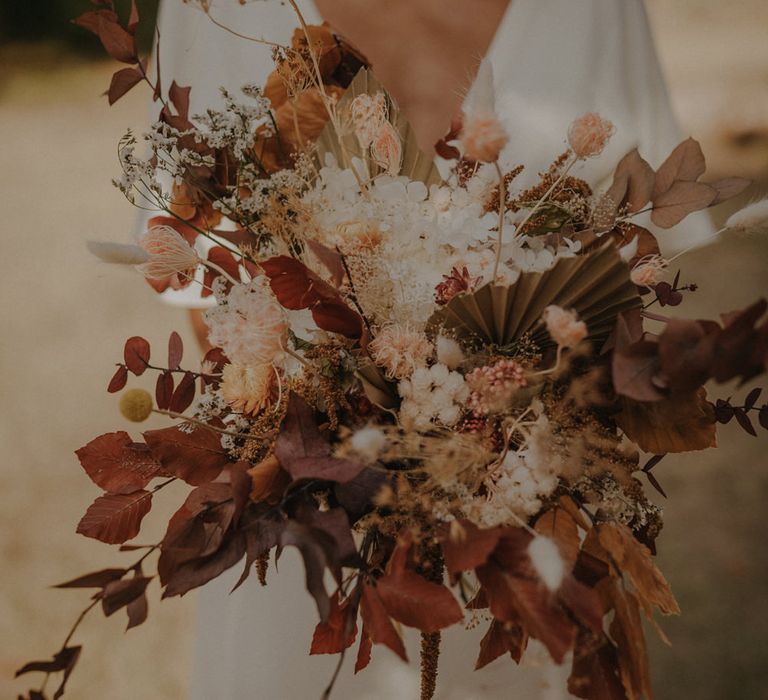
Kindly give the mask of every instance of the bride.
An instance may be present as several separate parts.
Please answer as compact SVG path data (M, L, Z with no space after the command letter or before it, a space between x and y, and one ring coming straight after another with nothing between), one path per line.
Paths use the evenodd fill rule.
M611 174L619 157L635 146L656 167L679 140L641 0L476 0L471 2L419 0L389 2L386 13L375 12L376 0L316 0L326 19L368 55L424 140L433 144L446 125L434 124L454 100L456 108L484 51L495 73L496 106L510 137L500 163L508 169L523 162L532 181L563 148L568 125L577 115L594 110L615 124L617 133L602 157L586 164L578 176L597 186ZM300 700L319 697L333 673L337 657L306 656L316 617L312 601L303 589L300 559L289 549L270 570L268 587L262 589L253 579L229 596L234 581L223 575L200 592L197 646L190 693L193 700ZM243 83L263 83L272 68L270 46L251 40L255 36L286 44L298 20L287 3L276 0L242 3L237 0L208 1L208 15L186 0L164 0L159 20L160 60L164 76L191 87L191 113L218 105L220 85L235 93ZM530 649L521 669L509 659L498 660L478 674L471 673L478 639L469 640L464 629L446 631L436 697L445 700L511 697L553 699L563 696L568 669L553 666L543 651ZM418 634L405 632L411 665L405 665L386 648L375 648L371 666L358 677L343 667L333 697L356 700L419 697ZM417 71L412 75L398 70L400 51L406 61L443 57L451 71L438 77L436 100L417 99L432 84ZM710 232L707 220L690 217L676 232L674 241L661 240L666 250L687 247ZM203 305L193 294L194 286L167 294L166 300L190 308ZM321 21L319 11L306 0L299 4L308 21ZM403 29L426 28L422 41L402 37ZM461 45L451 44L458 36L465 40Z

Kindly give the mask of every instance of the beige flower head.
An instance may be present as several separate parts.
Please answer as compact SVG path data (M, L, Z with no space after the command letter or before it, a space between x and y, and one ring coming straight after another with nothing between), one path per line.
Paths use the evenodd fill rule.
M491 64L485 59L480 66L473 90L471 107L465 111L460 138L464 148L464 157L471 160L481 162L495 162L508 141L508 136L495 111L493 73Z
M639 287L654 287L660 282L664 272L668 265L667 261L658 255L649 255L640 259L635 265L630 272L631 281Z
M174 290L189 285L200 262L200 258L194 249L175 229L165 225L151 227L138 243L149 256L149 260L136 267L148 280L168 283Z
M410 376L416 369L425 367L428 358L432 353L433 347L424 334L399 324L393 324L383 328L369 345L369 349L376 364L384 368L386 377L390 379L403 379Z
M264 364L246 367L234 364L226 364L222 370L221 394L225 401L233 410L247 414L256 414L272 402L276 376L273 366Z
M388 174L394 176L399 173L402 154L402 148L400 136L393 125L388 121L384 121L375 134L371 147L371 152L374 159L379 166L385 169Z
M542 317L548 332L557 345L563 348L571 348L576 346L587 336L587 328L585 323L579 320L576 312L572 310L567 310L555 305L545 307Z
M608 120L604 119L594 112L590 112L579 117L572 122L568 131L568 142L575 155L581 160L599 155L603 150L615 131L615 126Z
M350 109L353 129L362 149L366 149L371 146L380 128L386 119L386 99L384 93L380 91L374 95L364 94L359 95L351 102Z

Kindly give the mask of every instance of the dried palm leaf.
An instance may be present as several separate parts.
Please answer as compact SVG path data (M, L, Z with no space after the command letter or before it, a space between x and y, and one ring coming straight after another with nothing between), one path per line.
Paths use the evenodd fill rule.
M460 337L506 346L526 334L530 334L531 339L541 345L551 342L541 319L544 309L551 304L575 310L587 325L590 339L597 340L606 338L613 328L617 314L641 305L636 287L630 280L628 267L612 243L584 255L559 259L552 268L543 272L523 272L513 285L503 286L489 283L471 293L459 294L431 317L428 326L433 332L442 327Z
M415 181L423 181L427 186L443 182L432 157L419 149L413 129L381 84L369 69L361 68L335 107L342 126L348 125L352 100L362 94L375 95L380 92L385 93L388 119L400 137L402 148L402 155L399 174L404 175ZM333 123L328 122L316 143L316 156L320 165L324 164L326 154L331 153L339 164L345 164L350 157L356 157L365 162L371 178L385 171L372 156L369 149L362 149L352 128L343 128L340 136Z

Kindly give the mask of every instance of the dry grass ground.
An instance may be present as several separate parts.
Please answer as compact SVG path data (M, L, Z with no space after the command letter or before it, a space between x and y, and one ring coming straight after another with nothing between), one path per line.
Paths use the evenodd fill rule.
M0 473L0 641L0 696L9 698L22 687L9 678L20 662L53 649L84 602L79 592L50 591L47 586L90 569L113 565L122 556L73 533L75 523L96 492L83 476L72 451L95 435L124 426L104 388L125 337L142 333L159 348L175 326L194 347L185 320L177 311L158 305L132 274L101 268L85 252L83 242L90 238L122 238L133 222L133 211L108 183L116 168L113 146L126 126L140 127L146 115L143 94L128 97L118 109L108 110L99 95L111 70L102 64L35 62L32 54L16 53L0 81L0 200L3 212L0 287L0 374L2 466ZM729 427L721 433L725 451L664 460L656 471L669 494L659 559L681 601L682 618L663 621L674 647L652 646L657 696L663 700L758 700L768 697L765 633L768 628L768 554L765 548L764 506L768 492L767 445ZM768 9L764 0L741 0L725 8L711 0L650 0L649 5L677 109L688 131L702 139L717 171L746 172L768 180L768 47L764 40ZM123 636L123 616L86 625L81 636L85 646L84 669L73 677L70 696L82 700L183 699L190 660L194 599L158 603L153 599L152 623ZM702 288L689 302L701 314L709 306L735 309L768 292L768 240L729 240L692 254L686 265Z

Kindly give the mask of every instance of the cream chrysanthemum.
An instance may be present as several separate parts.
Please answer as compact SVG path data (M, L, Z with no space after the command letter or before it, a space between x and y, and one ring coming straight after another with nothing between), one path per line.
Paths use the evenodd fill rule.
M237 364L228 364L223 367L221 385L220 389L222 397L233 410L248 414L256 413L262 410L271 402L275 377L275 370L271 365L265 364L245 367Z
M428 359L433 349L432 345L423 333L411 329L400 324L392 324L383 328L369 345L369 349L377 365L382 366L388 379L403 379L409 376L417 369L425 367Z
M215 346L220 347L233 363L245 366L269 365L281 354L285 345L288 327L285 313L267 285L258 278L249 283L235 285L226 297L220 304L206 312L205 319L209 329L209 340Z

